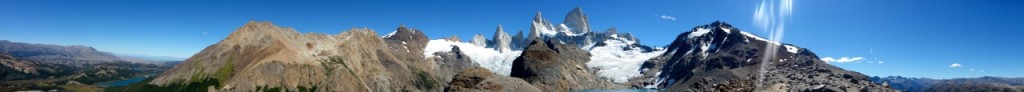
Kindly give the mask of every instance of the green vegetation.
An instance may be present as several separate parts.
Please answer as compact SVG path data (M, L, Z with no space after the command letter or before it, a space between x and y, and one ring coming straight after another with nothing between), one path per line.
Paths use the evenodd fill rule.
M431 75L424 71L418 70L416 70L416 75L417 75L419 79L420 80L416 82L417 84L417 88L421 88L433 89L438 86L440 85L438 81L431 77Z
M298 86L298 92L317 92L317 88L318 88L317 86L309 87L309 88L302 86Z
M160 86L149 84L147 84L155 78L155 77L151 78L148 78L142 82L140 82L126 86L120 87L111 87L106 91L117 92L204 92L208 91L208 87L222 87L218 79L212 78L205 78L204 80L191 82L183 84L176 83L164 86Z
M226 61L226 65L217 70L218 71L214 74L214 78L222 80L220 81L220 83L226 83L224 82L233 75L234 67L234 63L233 65L234 58L232 57L228 57L228 60ZM224 84L220 84L222 85Z
M292 91L294 90L283 89L280 87L274 87L264 86L260 86L259 88L258 86L256 90L263 92L318 92L315 90L319 87L313 86L315 87L311 87L297 86L298 90Z

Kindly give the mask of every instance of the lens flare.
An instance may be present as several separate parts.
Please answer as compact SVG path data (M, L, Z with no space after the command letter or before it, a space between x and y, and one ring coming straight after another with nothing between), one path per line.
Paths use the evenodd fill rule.
M754 24L764 32L767 32L769 35L768 39L772 41L778 42L782 42L786 22L792 14L793 4L793 0L762 0L758 6L754 13ZM769 42L764 49L765 49L764 56L761 63L759 72L760 71L757 83L757 88L761 88L760 85L764 85L763 81L765 70L765 68L769 62L768 61L775 59L778 49L781 44L777 44L772 42Z

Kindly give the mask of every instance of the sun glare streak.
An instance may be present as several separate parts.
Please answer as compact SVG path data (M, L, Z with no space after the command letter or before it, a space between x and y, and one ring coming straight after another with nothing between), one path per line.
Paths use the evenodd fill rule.
M758 6L754 13L754 19L753 21L755 25L764 32L767 32L769 35L768 39L777 42L781 42L784 36L785 26L786 19L787 21L792 14L793 4L793 0L778 0L778 3L774 0L763 0ZM764 57L760 66L759 71L760 71L757 83L757 88L761 88L760 85L762 86L766 65L771 62L766 62L773 60L781 44L777 44L769 43L765 48Z

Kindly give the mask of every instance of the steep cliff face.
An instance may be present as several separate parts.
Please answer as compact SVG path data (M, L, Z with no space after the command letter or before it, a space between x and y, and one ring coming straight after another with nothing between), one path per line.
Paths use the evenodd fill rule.
M564 24L569 28L570 32L576 33L578 34L591 32L588 19L586 15L583 12L581 8L577 7L576 7L567 14L565 19Z
M308 34L301 34L290 28L277 27L268 22L249 22L220 42L210 46L169 71L164 73L149 83L162 86L196 83L202 84L207 80L217 80L213 85L209 85L208 90L235 91L254 91L259 89L276 88L288 90L310 89L332 91L390 91L413 90L440 90L441 83L432 74L425 71L434 64L415 64L425 62L420 55L412 52L422 49L423 43L426 37L417 31L399 28L395 35L384 39L377 37L376 33L368 29L351 29L338 35ZM401 42L406 40L405 45L388 45ZM409 43L415 41L421 43ZM401 49L395 48L401 46Z

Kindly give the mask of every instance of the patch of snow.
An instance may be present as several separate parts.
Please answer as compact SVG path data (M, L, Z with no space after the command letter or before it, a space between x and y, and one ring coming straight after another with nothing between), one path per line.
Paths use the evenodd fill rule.
M551 25L552 24L546 24L539 21L534 21L533 24L536 28L537 26L536 30L538 30L541 35L549 37L553 37L553 36L557 35L558 31L555 30Z
M712 30L703 28L697 28L699 29L695 29L697 30L692 32L688 35L688 38L693 38L699 36L701 36L710 32Z
M705 51L710 50L710 45L707 44L707 43L703 43L705 44L702 44L700 48L701 48L702 51Z
M800 49L794 46L788 45L784 45L784 46L787 50L788 52L796 54L794 53L798 53L799 50Z
M470 43L457 42L441 39L434 40L430 40L424 50L424 57L431 57L439 58L441 57L432 55L437 52L448 52L455 46L460 47L461 52L465 55L469 57L472 61L480 65L480 66L488 69L495 73L507 76L511 71L512 61L520 55L522 51L513 51L499 52L492 48L487 48L479 46L474 45Z
M381 37L383 38L387 38L392 36L395 35L398 30L396 30L392 32Z
M654 83L653 83L649 85L644 85L643 88L652 89L657 89L657 85L665 81L663 80L666 78L657 78ZM657 73L656 71L655 76L661 76L659 75L663 72L660 71L658 72Z
M405 44L407 44L406 41L402 41L403 46Z
M753 38L757 40L763 41L775 44L776 45L781 45L781 43L774 41L768 40L764 38L759 37L750 33L742 31L740 31L740 33L749 38ZM749 42L749 41L750 40L746 41Z
M593 69L596 68L598 76L612 81L616 83L625 83L630 78L641 76L640 69L642 64L649 59L663 54L667 50L659 48L654 51L644 53L640 47L632 47L631 44L635 44L636 42L621 38L611 39L604 41L607 45L588 48L591 54L590 61L586 63L588 67Z
M731 33L731 29L725 28L719 28L723 30L724 30L725 33L730 34Z

